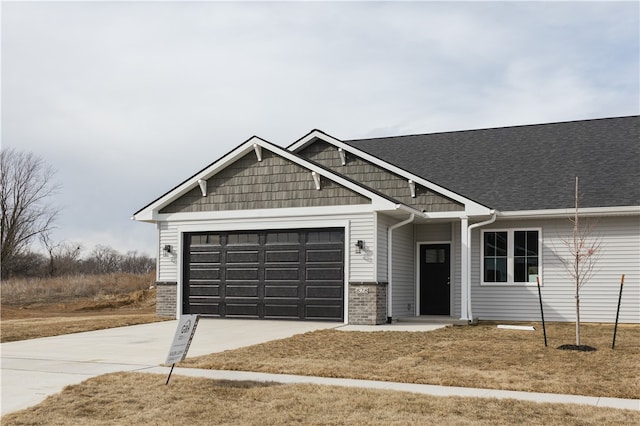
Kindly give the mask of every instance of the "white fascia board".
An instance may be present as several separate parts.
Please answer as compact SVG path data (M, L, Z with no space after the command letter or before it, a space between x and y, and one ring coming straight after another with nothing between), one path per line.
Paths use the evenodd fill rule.
M512 218L517 219L561 218L572 217L575 213L575 208L569 208L565 209L554 209L534 210L512 211L502 211L498 213L498 217L507 219ZM629 216L640 215L640 206L618 206L614 207L602 207L580 208L578 210L579 216L587 217L588 216Z
M205 221L231 219L243 220L244 219L257 219L258 222L269 219L286 217L289 221L292 218L300 218L300 220L306 220L305 218L311 216L330 216L354 214L372 213L376 210L372 204L360 204L362 205L340 206L306 207L275 209L236 210L220 211L196 212L167 213L157 215L156 221Z
M249 152L254 151L256 146L260 146L280 156L341 185L363 196L372 200L372 205L382 209L396 205L393 202L323 168L309 162L287 150L279 147L254 136L234 150L209 166L157 200L133 216L134 221L152 221L159 220L158 210L191 190L198 185L198 181L208 179Z
M295 151L305 146L315 138L320 139L342 149L348 153L352 153L370 162L415 182L435 192L447 197L464 205L468 215L489 215L490 208L480 204L422 178L396 166L364 152L318 130L314 130L296 142L292 145L288 147L288 150Z
M153 221L157 220L157 212L163 207L191 190L198 185L198 180L206 180L212 176L249 152L254 150L254 145L263 140L254 136L244 143L229 153L213 163L172 190L162 196L134 215L133 219L139 221Z

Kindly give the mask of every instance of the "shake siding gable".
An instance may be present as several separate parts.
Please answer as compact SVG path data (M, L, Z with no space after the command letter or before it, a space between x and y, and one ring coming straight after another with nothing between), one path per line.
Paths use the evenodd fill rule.
M262 161L258 161L255 153L250 152L215 175L207 180L207 194L203 197L199 185L159 211L161 213L219 211L302 207L307 207L370 204L371 200L326 178L320 177L321 189L317 190L311 171L267 150L262 150Z
M464 206L417 184L415 186L416 198L412 197L407 179L390 172L381 167L364 160L350 153L346 153L346 164L342 165L340 155L336 147L324 141L318 140L297 153L302 157L318 163L358 182L395 199L407 205L426 212L437 212L464 211Z

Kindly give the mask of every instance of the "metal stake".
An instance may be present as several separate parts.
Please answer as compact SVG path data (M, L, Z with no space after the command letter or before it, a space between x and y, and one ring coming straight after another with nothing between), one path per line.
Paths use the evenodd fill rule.
M621 302L621 298L623 289L624 279L625 275L623 274L621 277L620 289L619 293L619 297L616 316L614 331L612 345L612 349L614 349L615 345L619 315L620 308Z

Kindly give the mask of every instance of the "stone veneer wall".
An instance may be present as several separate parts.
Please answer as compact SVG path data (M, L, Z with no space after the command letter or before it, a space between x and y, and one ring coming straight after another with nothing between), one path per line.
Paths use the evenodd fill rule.
M157 291L156 298L156 313L158 317L175 319L177 310L177 282L156 282Z
M349 319L349 324L360 325L377 325L387 323L387 283L366 282L362 283L349 283L349 305L348 309Z

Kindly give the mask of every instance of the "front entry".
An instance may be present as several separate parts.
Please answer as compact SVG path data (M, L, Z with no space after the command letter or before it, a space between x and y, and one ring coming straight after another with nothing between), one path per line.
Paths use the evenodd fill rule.
M426 244L420 246L420 315L450 315L450 244Z

